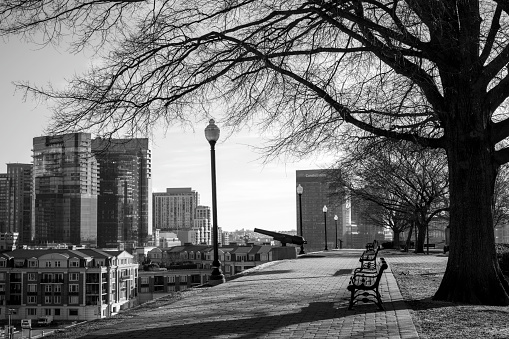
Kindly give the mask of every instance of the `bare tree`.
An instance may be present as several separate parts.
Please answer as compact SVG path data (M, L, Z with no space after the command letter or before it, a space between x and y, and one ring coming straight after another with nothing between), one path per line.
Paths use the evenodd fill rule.
M407 142L395 142L388 140L369 140L358 143L348 149L348 155L337 163L337 167L342 169L339 181L339 185L345 185L353 195L365 200L370 201L383 208L386 212L380 213L376 212L372 217L387 225L398 228L394 231L400 231L398 227L406 227L415 224L417 228L416 252L423 253L426 234L430 222L435 216L448 209L448 178L446 158L443 150L423 149Z
M507 226L509 222L509 166L506 164L502 166L496 180L495 186L494 199L494 228Z
M384 229L390 229L393 233L393 243L395 247L399 249L401 243L400 236L401 233L407 230L411 227L411 214L401 210L400 208L396 209L386 206L385 205L386 200L381 197L371 197L372 199L370 205L360 211L365 217L368 220L374 225ZM366 200L362 193L357 198L353 198L351 202L356 203L356 200ZM398 204L398 206L403 207L402 203ZM388 200L394 201L394 199L389 198Z
M55 42L64 35L74 37L72 48L77 51L89 45L96 46L103 57L89 73L70 80L68 89L59 91L22 84L29 92L49 98L55 104L53 132L78 130L146 132L153 124L183 122L209 114L213 110L224 112L221 119L235 130L254 120L274 135L273 154L284 151L306 154L320 147L335 147L337 140L353 136L374 135L413 142L428 147L445 149L447 155L450 184L450 253L447 269L435 299L501 305L509 305L509 285L498 266L494 244L492 200L499 166L509 160L509 149L499 145L509 135L509 120L507 116L509 44L509 4L501 0L400 0L308 0L237 0L136 1L132 0L5 0L0 3L0 34L34 34L45 42Z

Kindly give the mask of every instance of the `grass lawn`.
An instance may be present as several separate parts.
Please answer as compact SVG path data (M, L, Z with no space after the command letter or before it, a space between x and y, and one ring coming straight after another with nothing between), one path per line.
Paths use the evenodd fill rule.
M435 301L430 300L438 288L445 270L446 260L438 264L434 263L408 264L397 262L389 263L400 288L402 294L410 309L414 323L421 338L465 338L509 338L509 307L481 306L475 306Z

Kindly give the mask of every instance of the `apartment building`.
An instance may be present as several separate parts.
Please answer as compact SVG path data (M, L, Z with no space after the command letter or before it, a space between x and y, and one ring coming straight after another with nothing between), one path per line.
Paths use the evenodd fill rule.
M99 184L97 216L98 247L122 247L126 249L131 249L148 244L152 237L152 191L151 152L148 138L114 139L95 138L92 142L92 151L99 164Z
M193 228L196 234L197 239L197 243L200 244L211 245L212 243L211 236L212 238L211 225L211 210L209 206L200 206L202 205L196 207L195 211L194 226Z
M165 192L157 192L153 193L153 207L154 227L163 231L171 231L190 230L194 227L195 211L199 203L199 193L189 188L167 188Z
M19 243L29 243L32 237L31 224L31 200L32 178L32 164L10 163L7 166L7 173L0 173L0 232L15 232L19 234Z
M61 135L37 137L33 139L33 178L34 186L32 198L33 212L32 221L33 243L57 242L77 245L82 244L97 246L97 204L98 182L98 169L97 162L91 151L91 139L89 133L74 133Z
M0 253L0 318L8 318L8 309L13 309L12 320L27 319L36 319L42 316L53 316L55 321L76 321L97 319L112 316L122 309L137 305L137 294L138 264L134 262L133 256L126 251L103 251L96 249L85 249L75 250L63 249L29 250L18 249L13 251Z

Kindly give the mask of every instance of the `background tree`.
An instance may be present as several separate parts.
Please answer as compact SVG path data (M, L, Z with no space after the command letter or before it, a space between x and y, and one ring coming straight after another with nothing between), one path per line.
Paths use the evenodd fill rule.
M502 166L496 180L495 186L494 199L494 228L506 226L509 222L509 167L506 163L506 165Z
M49 130L56 133L84 129L109 133L147 132L154 124L184 122L216 112L224 112L220 119L235 131L255 119L259 127L275 136L269 156L286 150L301 156L324 146L333 149L339 139L374 135L413 142L427 147L444 149L447 155L450 189L450 252L447 269L435 299L501 305L509 305L509 286L498 265L494 245L492 204L496 177L500 166L509 160L509 149L499 145L509 135L509 122L507 113L509 45L508 3L501 0L403 0L399 1L379 0L274 1L266 0L213 1L207 0L166 1L104 0L5 0L0 3L0 33L40 37L45 42L55 42L62 36L73 38L75 51L93 44L103 57L87 74L71 79L66 90L41 89L25 83L24 88L33 93L43 95L54 103L54 123Z
M415 225L417 230L416 253L423 253L425 240L430 221L442 212L448 210L448 178L446 157L443 151L437 150L423 149L407 142L393 142L389 140L376 141L367 141L359 142L347 150L347 156L338 162L337 166L340 170L341 176L335 179L339 185L345 185L352 194L360 199L370 201L382 208L384 212L374 211L370 216L379 223L394 227L396 243L399 247L399 233L411 225Z

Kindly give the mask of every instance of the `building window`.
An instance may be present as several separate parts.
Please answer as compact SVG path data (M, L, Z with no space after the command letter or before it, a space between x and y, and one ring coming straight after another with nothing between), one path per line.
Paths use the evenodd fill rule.
M54 289L53 287L54 292L61 292L62 288L62 286L60 285L54 285Z
M56 295L52 297L54 298L53 302L55 304L61 304L61 296Z
M61 312L60 314L60 309L56 308L58 309L54 309L54 315L56 316L60 316Z
M31 281L36 281L37 279L37 275L34 273L28 273L28 280Z
M0 260L0 267L6 267L6 261L4 260Z
M27 287L27 291L30 292L37 292L37 285L35 284L28 284Z
M52 285L44 285L44 291L47 292L52 292Z
M51 262L47 261L45 264L46 267L52 267Z
M77 304L79 303L79 299L78 296L69 296L69 304Z
M46 308L45 307L44 312L46 316L51 316L52 313L50 308Z
M77 284L69 284L69 292L78 292L79 290L79 285Z
M54 277L55 277L55 282L58 283L62 283L64 282L63 273L56 273Z
M51 304L52 302L52 296L45 296L45 304Z
M78 316L78 309L69 309L69 316Z
M33 304L37 303L37 297L35 296L28 296L27 301L29 304Z
M0 272L0 281L5 281L6 279L6 273L4 272Z
M55 267L61 267L61 262L60 261L56 261L55 263Z
M37 309L35 308L27 308L26 311L27 316L36 316L37 314Z
M141 284L149 284L149 278L147 277L141 277Z
M78 281L79 279L79 273L70 273L69 276L69 280L72 281Z
M29 267L38 267L37 262L36 260L33 260L29 261Z
M79 267L79 261L75 260L71 261L70 262L70 266L73 267Z

